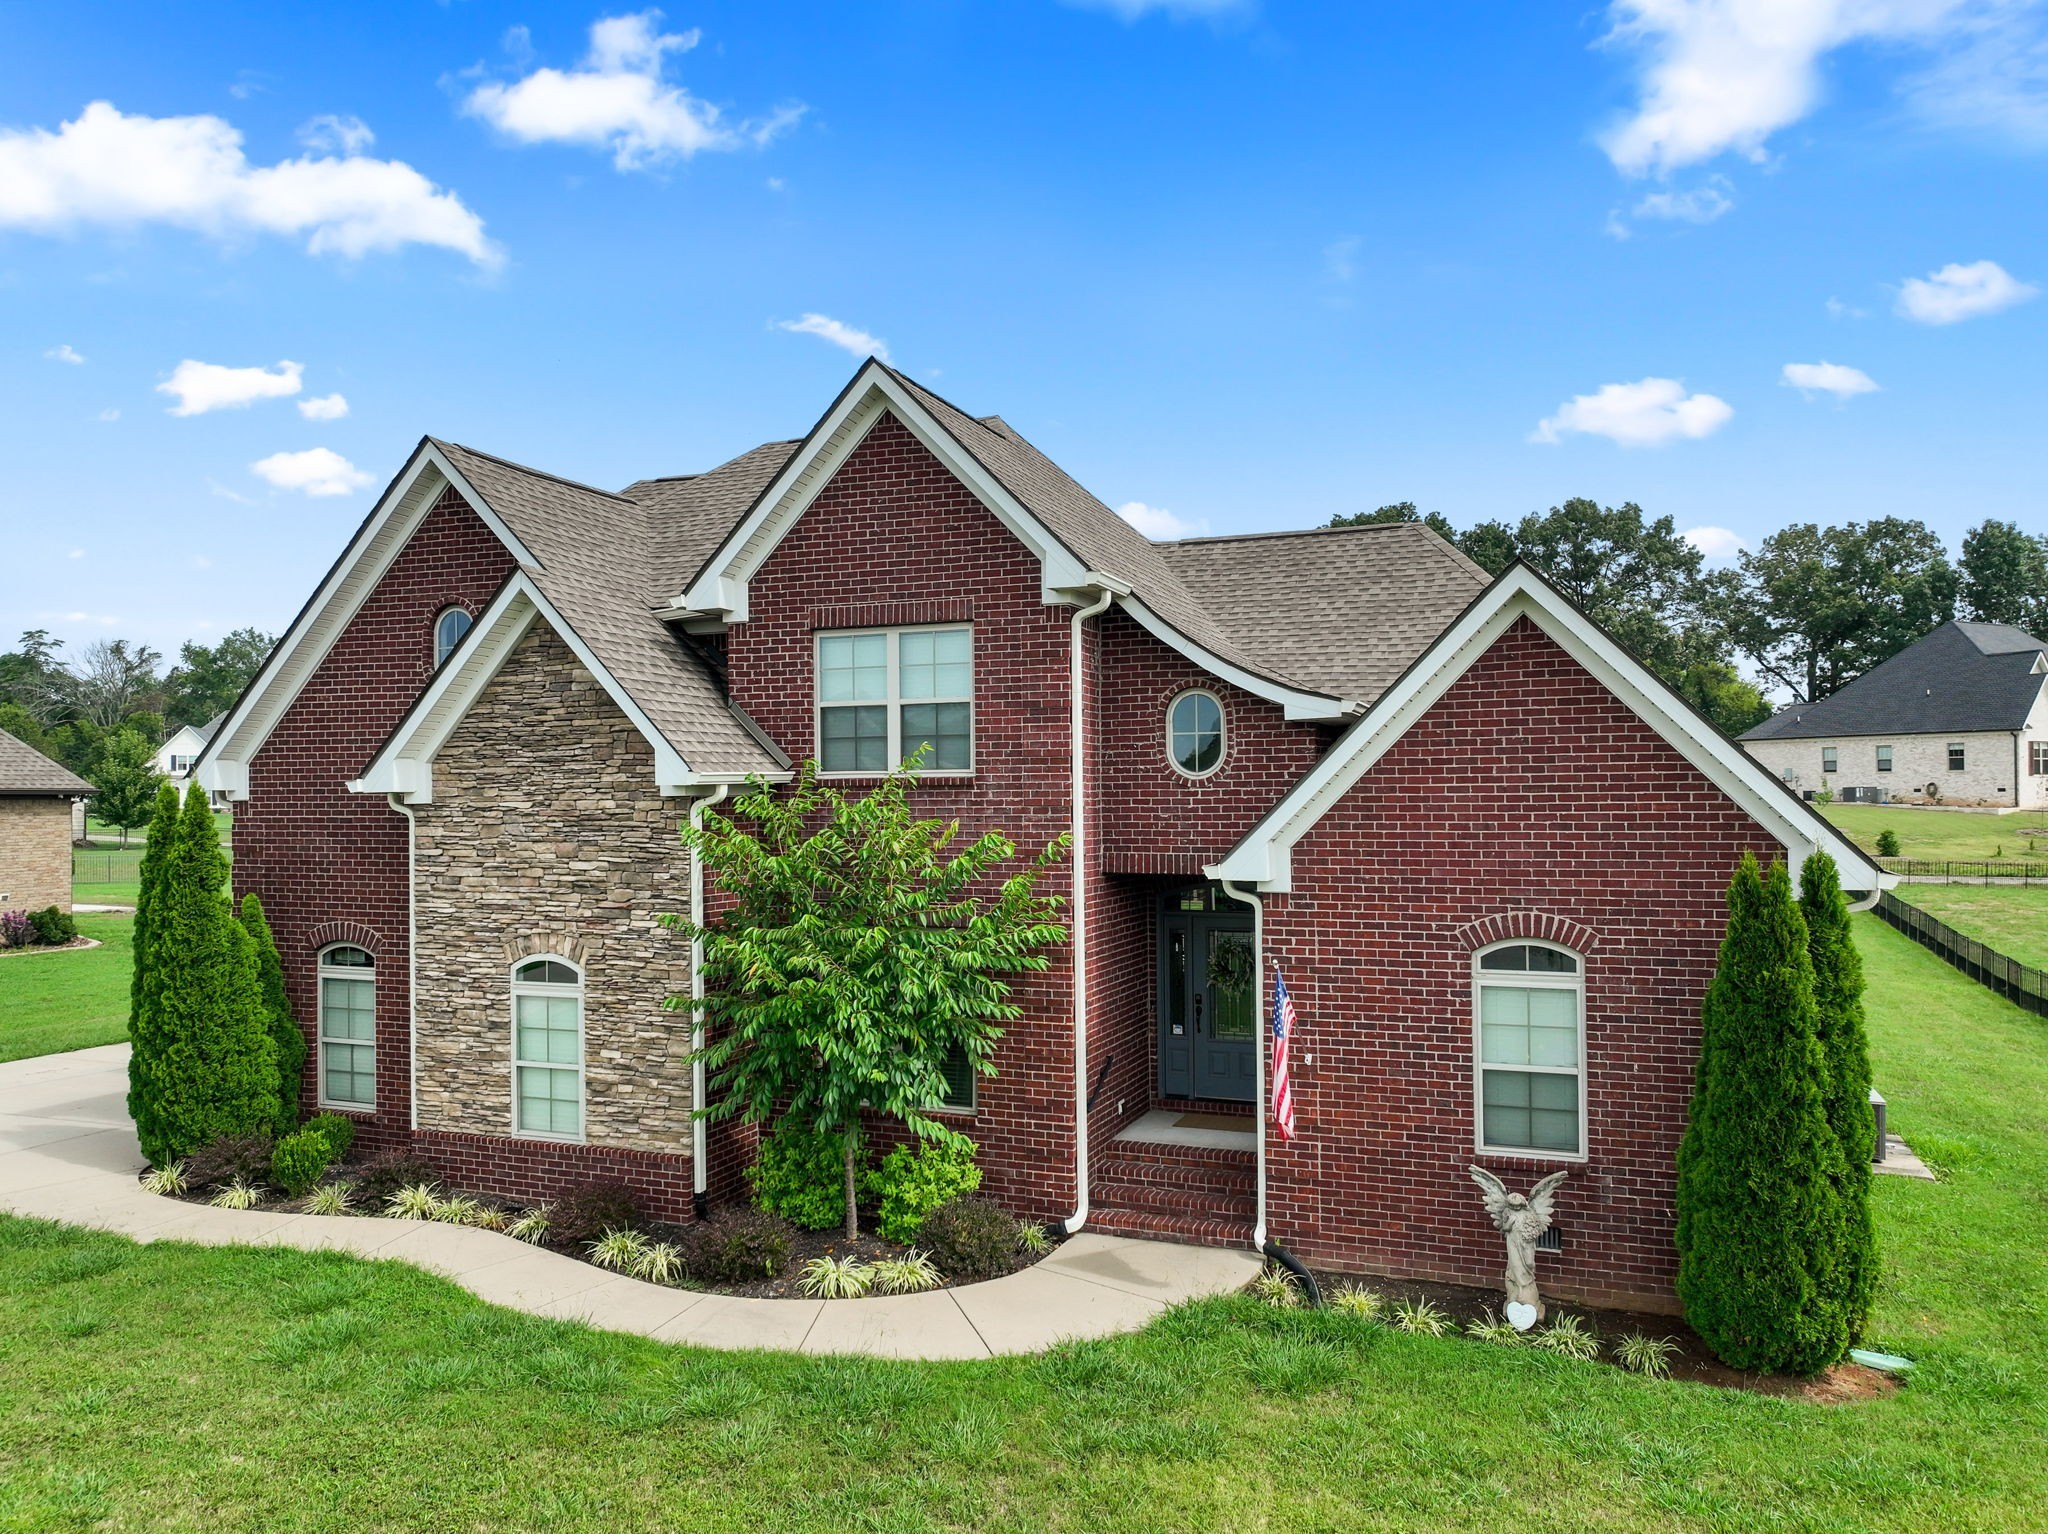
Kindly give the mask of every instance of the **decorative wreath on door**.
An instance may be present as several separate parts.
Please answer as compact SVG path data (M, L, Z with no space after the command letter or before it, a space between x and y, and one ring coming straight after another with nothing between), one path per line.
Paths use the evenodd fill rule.
M1222 938L1211 943L1207 967L1207 981L1213 989L1247 991L1254 985L1255 964L1252 945L1247 939Z

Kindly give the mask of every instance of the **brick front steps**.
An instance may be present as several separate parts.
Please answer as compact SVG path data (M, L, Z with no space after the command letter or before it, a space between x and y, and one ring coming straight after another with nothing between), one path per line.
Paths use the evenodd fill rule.
M1255 1218L1255 1158L1250 1150L1151 1144L1120 1140L1113 1142L1091 1173L1089 1230L1119 1235L1223 1247L1250 1247Z

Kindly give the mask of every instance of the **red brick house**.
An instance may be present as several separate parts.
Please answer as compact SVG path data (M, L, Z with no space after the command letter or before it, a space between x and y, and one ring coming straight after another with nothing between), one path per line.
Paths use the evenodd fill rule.
M1071 945L1025 987L994 1078L960 1080L949 1108L981 1145L988 1190L1023 1214L1097 1229L1286 1246L1330 1267L1488 1284L1501 1256L1464 1168L1477 1159L1515 1182L1569 1168L1544 1281L1557 1292L1670 1308L1672 1175L1729 874L1744 849L1770 859L1829 849L1853 890L1875 890L1880 872L1526 568L1495 581L1419 524L1157 543L1143 539L997 417L971 417L878 362L867 363L804 439L766 444L709 471L601 491L425 438L206 749L198 776L236 811L236 886L263 896L314 1051L307 1103L354 1114L371 1143L410 1143L477 1186L540 1196L598 1175L624 1177L675 1218L736 1192L749 1132L695 1121L689 1014L660 1007L693 984L691 956L656 920L706 898L676 828L753 776L779 779L804 758L855 787L929 741L920 808L1035 845L1068 832ZM1265 1124L1261 1019L1276 967L1297 1001L1293 1140Z

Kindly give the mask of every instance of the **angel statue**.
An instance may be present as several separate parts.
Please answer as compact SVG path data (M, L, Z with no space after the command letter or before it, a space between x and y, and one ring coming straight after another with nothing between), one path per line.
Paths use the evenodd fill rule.
M1569 1175L1562 1170L1540 1180L1526 1196L1510 1192L1497 1176L1479 1166L1470 1166L1469 1174L1482 1191L1486 1210L1505 1240L1507 1259L1505 1277L1506 1317L1520 1331L1526 1331L1544 1316L1544 1308L1535 1278L1534 1257L1536 1241L1552 1225L1552 1202L1557 1189Z

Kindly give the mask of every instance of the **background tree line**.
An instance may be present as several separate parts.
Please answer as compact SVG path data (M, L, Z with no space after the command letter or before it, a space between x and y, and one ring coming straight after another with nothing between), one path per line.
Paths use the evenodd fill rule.
M1736 566L1709 570L1704 555L1680 536L1670 515L1651 520L1634 502L1611 508L1579 497L1513 523L1491 520L1460 531L1445 517L1404 502L1331 519L1331 527L1421 521L1496 576L1520 556L1541 571L1632 649L1651 669L1730 734L1738 734L1770 716L1767 689L1807 702L1827 696L1954 616L2012 624L2038 636L2048 632L2048 538L1990 519L1967 532L1955 563L1937 535L1918 519L1882 518L1825 527L1810 522L1788 526L1741 555ZM1760 689L1736 670L1739 660L1765 685Z
M15 649L0 654L0 727L92 782L97 792L91 806L95 819L125 831L149 820L160 783L151 760L167 736L185 724L202 724L229 708L266 658L275 639L253 628L233 631L214 646L185 642L177 663L162 673L162 657L155 649L120 639L95 640L67 656L64 644L39 628L23 633Z

